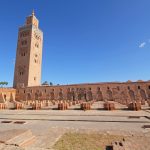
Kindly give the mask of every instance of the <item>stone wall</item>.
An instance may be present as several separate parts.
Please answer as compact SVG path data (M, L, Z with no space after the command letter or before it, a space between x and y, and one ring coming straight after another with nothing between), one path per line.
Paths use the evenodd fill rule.
M119 102L123 104L127 104L132 101L137 101L146 102L144 101L150 98L150 82L123 82L125 83L117 82L113 82L111 83L105 83L85 84L79 84L67 85L47 86L38 86L22 88L21 89L17 89L16 94L16 99L19 100L83 100L88 101L92 100L103 101L115 101Z
M16 90L12 88L0 88L0 104L2 102L15 100L16 92Z

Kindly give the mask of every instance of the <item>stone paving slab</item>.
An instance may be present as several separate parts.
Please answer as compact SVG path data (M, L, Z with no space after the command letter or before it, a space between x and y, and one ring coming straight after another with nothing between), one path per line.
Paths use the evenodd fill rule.
M58 141L59 139L66 131L65 129L61 128L50 128L46 131L48 132L44 134L39 134L41 135L37 136L36 142L30 146L26 147L26 149L31 149L38 148L36 147L43 149L41 148L49 149L53 146L56 141L57 143L57 139Z
M2 143L6 143L10 140L28 131L29 130L23 129L12 129L14 130L0 131L0 142Z
M35 136L33 136L31 131L30 130L26 130L25 132L17 136L16 136L13 138L7 141L6 144L12 145L16 145L22 147L29 145L34 142L35 138Z
M23 147L32 143L35 137L36 136L33 136L31 131L27 129L13 129L11 130L1 131L0 134L0 143L5 143L3 144L10 145L19 146Z

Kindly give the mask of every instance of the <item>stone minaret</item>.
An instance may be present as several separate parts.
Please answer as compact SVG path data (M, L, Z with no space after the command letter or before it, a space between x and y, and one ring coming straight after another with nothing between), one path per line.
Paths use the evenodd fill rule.
M39 86L41 81L41 73L42 55L43 36L43 35L42 31L38 28L39 22L35 16L33 11L31 16L26 17L26 21L25 25L19 28L18 39L17 48L16 59L14 77L14 82L13 84L14 88L20 87L33 86Z

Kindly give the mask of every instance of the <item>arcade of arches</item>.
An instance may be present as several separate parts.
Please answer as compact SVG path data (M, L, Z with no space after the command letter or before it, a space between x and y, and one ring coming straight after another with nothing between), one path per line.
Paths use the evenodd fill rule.
M119 102L123 104L126 104L133 101L139 101L143 102L150 98L150 82L129 82L131 83L126 82L122 83L116 82L113 83L108 83L88 84L81 84L67 85L47 86L39 86L29 87L18 89L16 91L16 99L21 100L71 100L69 101L79 100L92 101L90 100L103 101L115 101Z

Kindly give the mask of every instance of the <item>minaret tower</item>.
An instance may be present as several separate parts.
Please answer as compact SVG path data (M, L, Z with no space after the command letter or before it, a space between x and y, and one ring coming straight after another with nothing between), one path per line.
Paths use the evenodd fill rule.
M14 82L13 84L14 88L20 87L35 86L39 86L41 82L41 72L42 56L43 36L43 35L42 31L38 28L39 22L37 18L35 16L34 11L33 11L31 16L26 17L26 21L25 25L19 28L18 39L16 57L15 69L14 76Z

